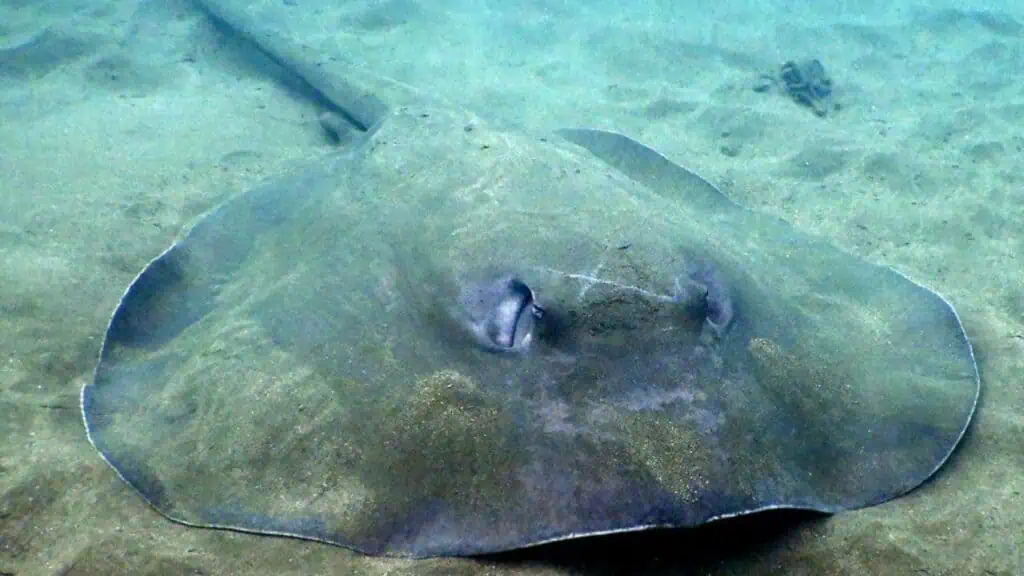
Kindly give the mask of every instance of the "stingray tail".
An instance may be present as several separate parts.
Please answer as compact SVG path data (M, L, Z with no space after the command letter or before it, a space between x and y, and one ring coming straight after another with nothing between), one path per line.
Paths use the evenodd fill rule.
M302 81L317 98L353 128L361 132L372 132L388 114L389 106L366 87L345 78L364 76L351 66L335 60L329 62L314 50L291 40L275 31L262 26L241 9L224 0L194 0L197 7L223 28L250 42L257 50ZM325 127L330 131L339 128L325 123Z

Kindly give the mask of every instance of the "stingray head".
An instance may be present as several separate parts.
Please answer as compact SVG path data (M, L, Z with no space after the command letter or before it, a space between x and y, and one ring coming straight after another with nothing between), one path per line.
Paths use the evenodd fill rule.
M571 347L570 341L577 342L581 332L604 332L618 324L617 317L630 325L635 324L636 310L634 306L639 303L648 311L658 311L658 316L679 328L685 328L705 338L721 338L734 318L733 296L714 266L703 261L686 267L685 272L677 277L672 294L665 295L606 279L587 278L587 281L603 285L607 289L588 292L592 296L574 301L544 295L543 282L538 292L515 273L495 273L479 275L473 280L462 283L454 310L454 316L461 330L469 335L474 342L485 350L502 353L525 353L539 342L558 348ZM632 326L643 329L651 327Z

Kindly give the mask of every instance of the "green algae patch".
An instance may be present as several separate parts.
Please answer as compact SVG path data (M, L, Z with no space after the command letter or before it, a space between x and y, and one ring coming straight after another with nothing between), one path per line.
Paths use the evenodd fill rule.
M361 455L359 481L368 489L367 500L361 508L380 516L401 518L421 504L442 501L459 515L485 514L501 507L503 495L511 492L517 469L522 465L521 446L515 443L515 427L497 398L482 391L473 380L454 370L442 370L417 380L410 392L386 397L363 418L349 417L348 425L362 430L363 439L359 444L367 448Z
M659 412L627 412L614 420L608 431L614 436L622 439L622 453L619 457L627 460L635 467L646 471L662 488L676 496L682 502L695 502L707 488L709 482L706 472L712 464L711 454L691 426L683 425Z

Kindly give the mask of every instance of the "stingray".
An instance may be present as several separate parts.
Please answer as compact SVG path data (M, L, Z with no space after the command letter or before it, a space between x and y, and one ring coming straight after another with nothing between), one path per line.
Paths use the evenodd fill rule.
M774 217L738 206L702 177L624 135L585 128L564 129L541 137L493 129L471 113L339 61L323 59L221 2L205 2L206 11L306 82L330 109L330 130L345 132L336 151L231 198L202 218L144 268L123 294L109 322L93 379L81 389L81 407L90 441L118 475L161 514L181 524L322 541L374 555L418 557L482 554L597 534L692 526L771 509L800 509L831 513L872 506L903 495L926 481L946 462L972 419L980 383L970 343L953 307L942 297L887 267L867 263Z

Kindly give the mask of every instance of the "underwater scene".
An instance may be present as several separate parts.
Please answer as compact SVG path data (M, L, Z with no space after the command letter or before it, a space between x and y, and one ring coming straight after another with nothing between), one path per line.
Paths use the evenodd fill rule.
M0 576L148 574L343 575L1024 575L1024 145L1024 7L1010 0L910 2L455 0L0 0L0 344Z

